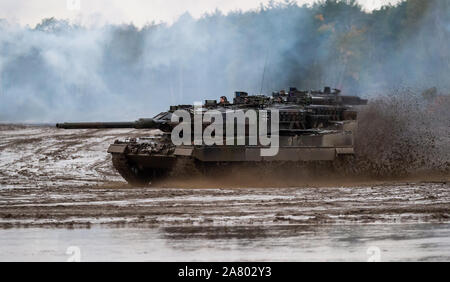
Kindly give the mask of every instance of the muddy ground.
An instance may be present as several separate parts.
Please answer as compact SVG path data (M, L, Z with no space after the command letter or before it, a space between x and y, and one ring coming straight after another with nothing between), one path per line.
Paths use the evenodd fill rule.
M108 145L116 139L128 136L141 136L151 134L147 131L126 129L114 130L61 130L48 126L18 126L2 125L0 129L0 228L27 227L53 227L130 226L195 226L290 225L400 223L450 223L450 191L449 176L444 174L436 175L423 174L393 179L369 178L356 178L336 179L324 177L314 179L278 180L273 182L247 181L234 180L226 181L210 179L174 180L158 183L155 187L135 188L125 183L112 167L110 157L106 152Z

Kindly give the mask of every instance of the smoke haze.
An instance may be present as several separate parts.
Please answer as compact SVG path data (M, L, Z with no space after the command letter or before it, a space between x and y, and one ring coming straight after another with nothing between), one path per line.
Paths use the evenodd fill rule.
M45 19L33 28L19 26L0 20L0 122L30 122L134 120L140 117L150 117L168 108L170 104L188 104L206 99L216 99L223 95L231 98L234 91L240 90L255 94L262 88L265 94L292 86L308 89L319 89L326 85L343 89L345 93L373 97L395 88L404 87L423 89L436 86L441 92L450 89L449 73L450 69L450 6L447 0L418 1L409 0L394 6L390 6L368 13L353 1L324 1L308 7L287 2L270 4L257 10L245 12L231 12L225 15L218 11L196 20L186 13L172 24L150 24L140 28L130 25L106 25L99 27L83 27L64 20Z

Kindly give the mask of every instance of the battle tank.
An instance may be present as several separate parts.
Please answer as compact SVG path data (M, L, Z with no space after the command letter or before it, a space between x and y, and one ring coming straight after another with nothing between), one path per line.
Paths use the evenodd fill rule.
M159 129L161 133L143 138L128 138L124 140L116 140L106 151L112 155L113 166L128 183L135 186L142 186L166 177L175 170L180 169L180 164L197 167L199 171L205 172L210 167L220 165L292 163L303 162L332 162L340 158L354 155L354 137L357 127L357 115L359 106L365 105L368 101L355 96L342 96L339 90L325 87L323 91L301 91L291 87L288 91L273 92L272 96L260 95L250 95L245 92L236 92L232 104L225 97L221 97L220 102L213 100L206 100L203 105L185 105L171 106L169 111L160 113L152 118L145 118L132 122L110 122L64 123L57 124L57 128L72 129L125 128L148 129ZM221 114L226 121L226 116L240 112L245 113L233 120L232 134L227 133L222 142L208 144L195 136L195 122L187 126L192 130L176 131L179 137L190 137L188 142L177 144L173 141L173 132L185 119L178 116L180 111L186 111L194 121L196 115L204 116L208 111ZM265 125L267 136L276 135L277 141L276 154L262 154L262 149L268 148L268 144L263 144L254 136L258 130L262 120L266 121ZM258 117L256 121L256 131L250 129L254 125L246 115L252 109ZM202 134L214 119L200 119ZM275 112L278 126L276 132L272 130ZM228 129L224 123L219 125L225 133ZM239 132L239 124L244 130ZM263 112L265 117L260 118Z

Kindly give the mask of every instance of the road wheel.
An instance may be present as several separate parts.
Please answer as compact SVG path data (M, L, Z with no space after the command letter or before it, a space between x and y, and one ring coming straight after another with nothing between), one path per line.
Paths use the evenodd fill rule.
M144 171L129 161L124 154L112 154L112 158L113 166L126 181L133 186L146 186L149 184L153 177L157 176L159 172L155 171Z

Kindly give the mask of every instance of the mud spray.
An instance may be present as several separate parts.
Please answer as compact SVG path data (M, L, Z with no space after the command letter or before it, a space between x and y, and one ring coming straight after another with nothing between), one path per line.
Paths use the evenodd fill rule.
M395 177L410 176L416 174L437 174L448 175L450 166L450 112L450 96L443 96L435 95L431 97L408 90L402 90L371 101L367 107L359 114L359 122L355 145L356 155L353 167L356 174L383 177Z
M173 175L170 179L156 184L161 186L176 187L184 187L188 186L197 187L271 187L300 186L334 186L338 185L346 186L379 184L388 181L448 181L450 174L450 110L450 95L438 95L434 89L431 93L401 89L371 100L368 105L361 110L358 117L359 124L355 140L355 156L339 159L332 163L327 162L301 163L288 163L273 165L269 165L262 163L251 166L218 166L207 169L206 177L200 172L206 168L181 165L187 168L179 175Z

